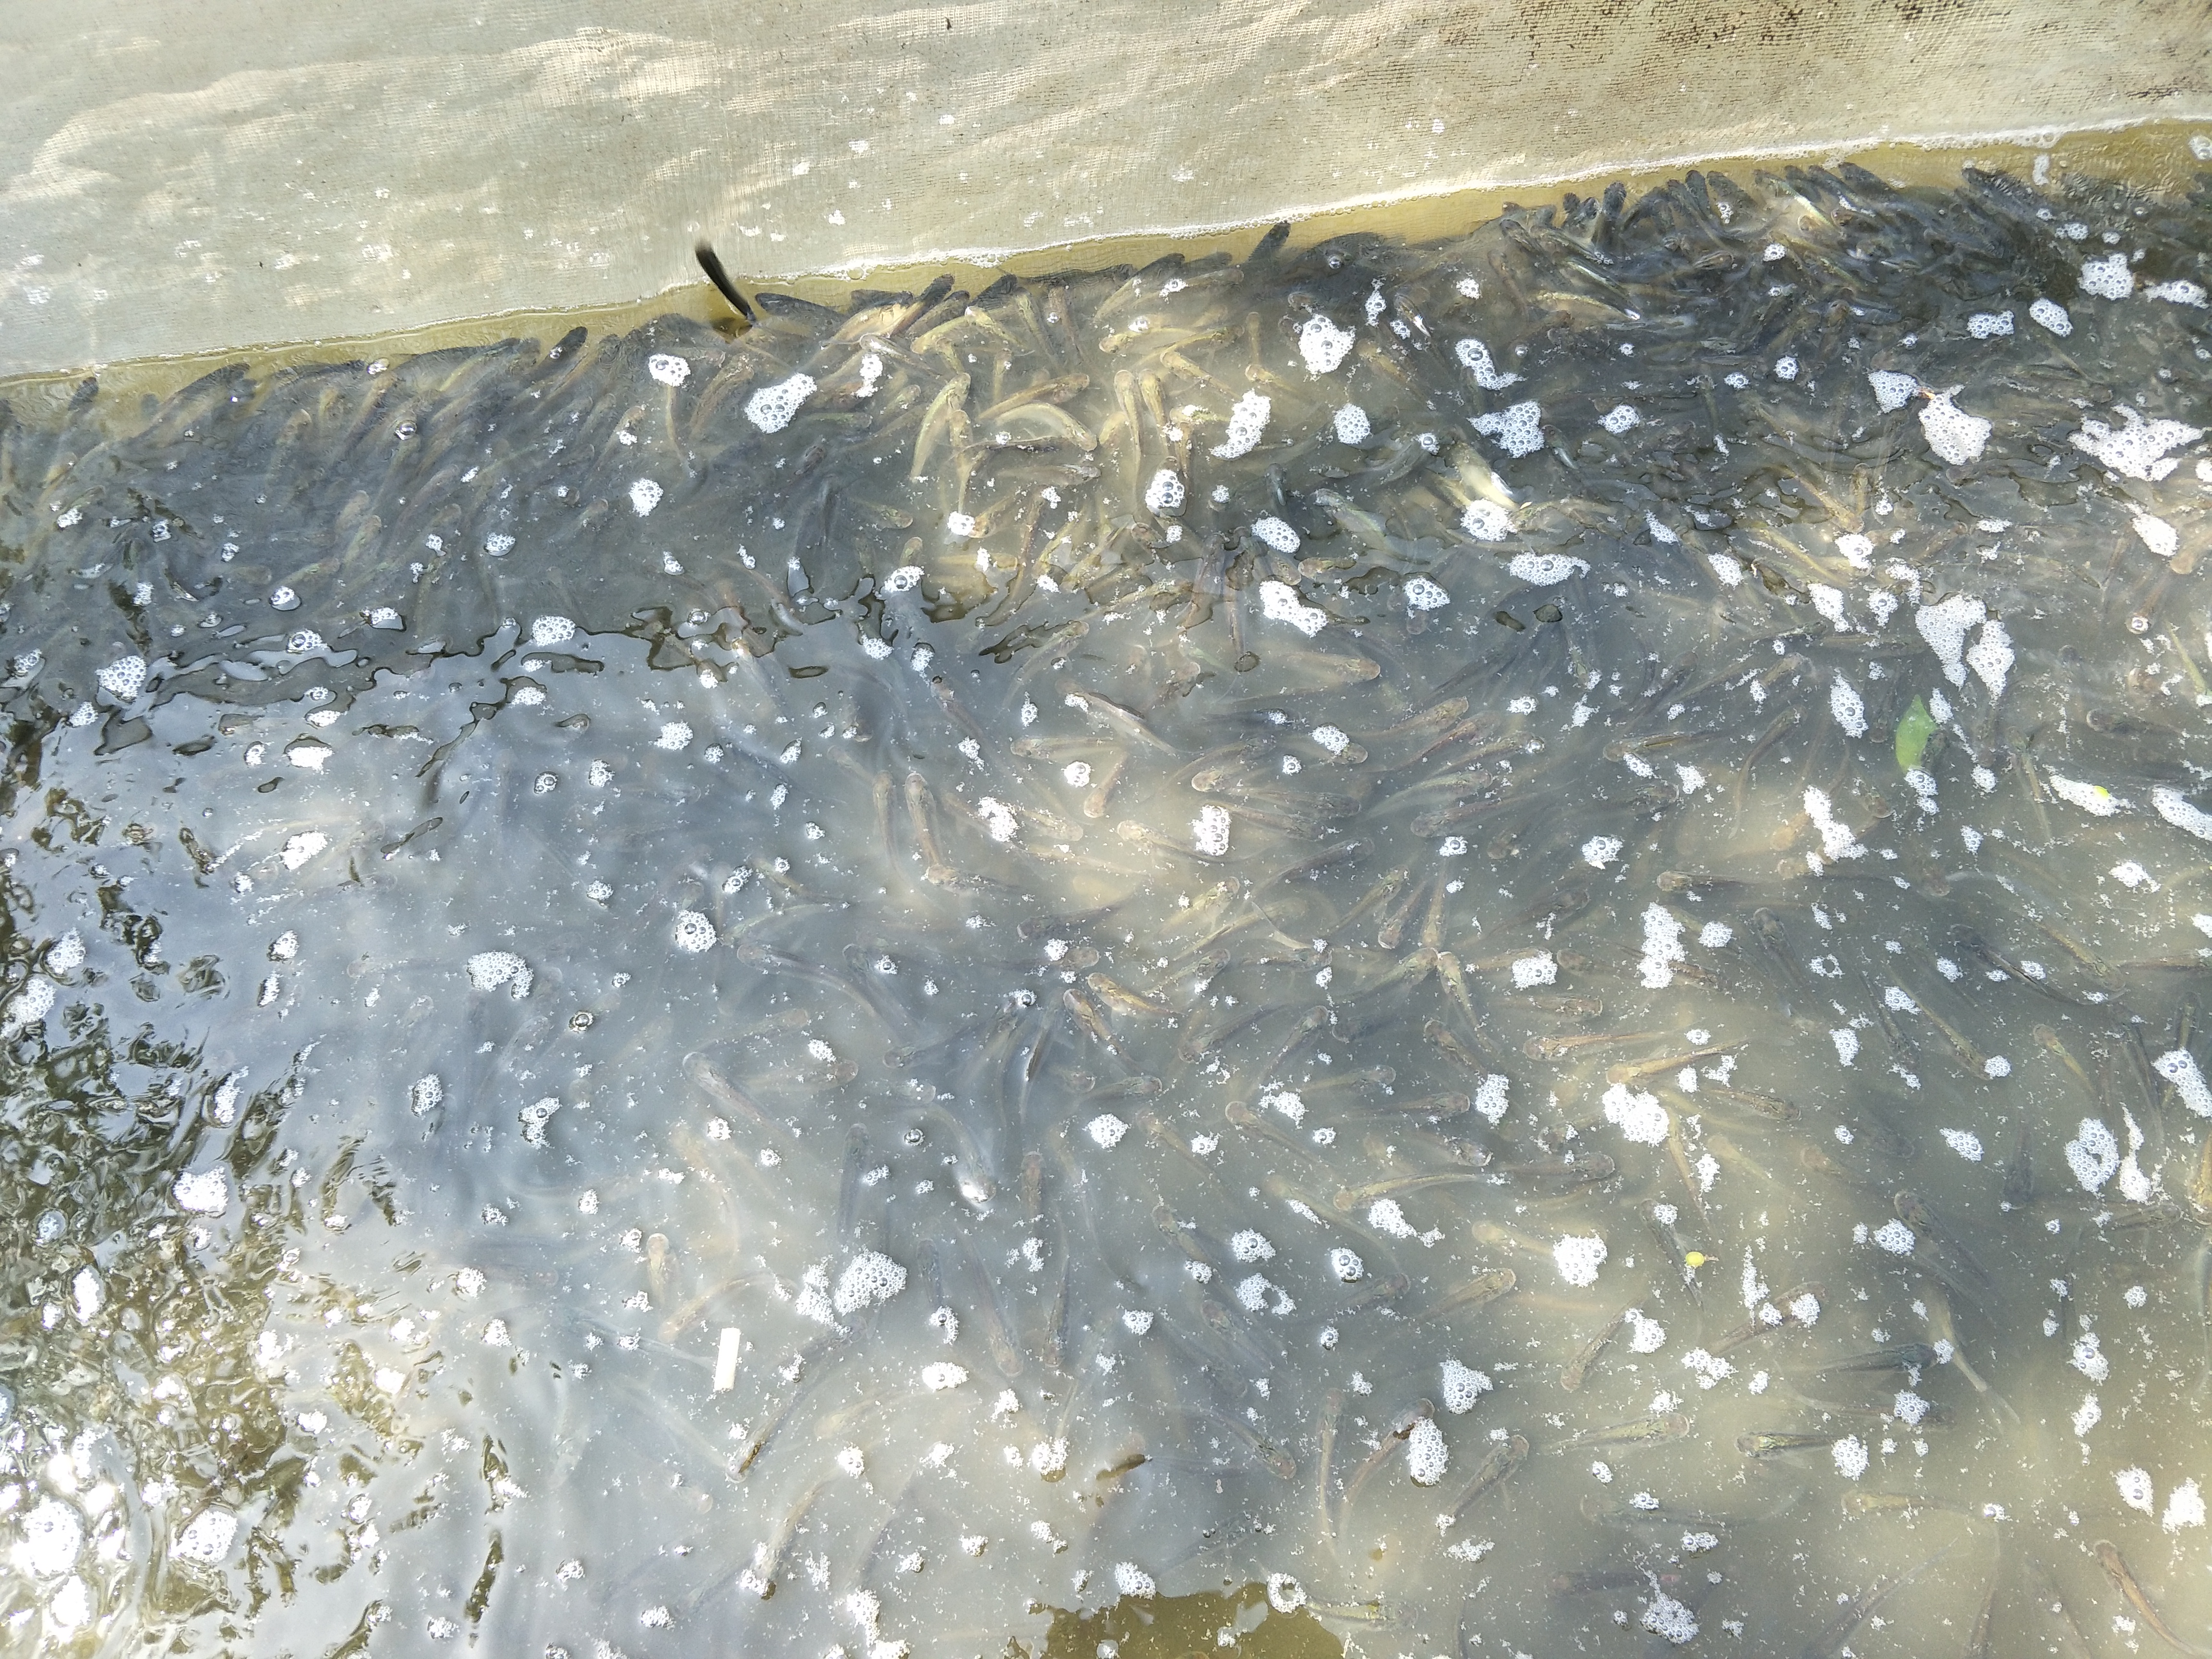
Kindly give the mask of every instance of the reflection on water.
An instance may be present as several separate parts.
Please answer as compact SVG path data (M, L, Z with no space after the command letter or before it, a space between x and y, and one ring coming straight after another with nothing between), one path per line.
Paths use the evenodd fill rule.
M209 377L165 401L24 391L0 424L8 728L0 1395L7 1650L684 1653L1525 1652L2106 1652L2212 1624L2203 1493L2212 1340L2212 1094L2202 1074L2207 817L2207 204L2066 181L1899 192L1852 168L1577 200L1413 248L1368 237L958 292L856 295L848 312L763 295L762 326L733 337L676 318L618 336Z

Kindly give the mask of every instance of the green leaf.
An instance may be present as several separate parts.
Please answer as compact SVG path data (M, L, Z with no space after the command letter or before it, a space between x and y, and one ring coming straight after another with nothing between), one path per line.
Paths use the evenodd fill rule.
M1901 770L1910 771L1917 766L1937 726L1923 698L1916 697L1895 730L1895 755Z

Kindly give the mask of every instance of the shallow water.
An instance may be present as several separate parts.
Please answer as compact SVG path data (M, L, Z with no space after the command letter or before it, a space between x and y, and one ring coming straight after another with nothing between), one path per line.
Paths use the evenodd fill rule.
M582 1653L1259 1650L2107 1652L2212 1626L2204 1523L2212 1165L2201 1063L2212 613L2196 590L2206 535L2209 204L2075 181L1897 191L1848 168L1521 212L1442 246L1375 240L821 307L785 301L734 337L677 317L620 336L210 377L164 401L25 390L0 429L0 540L9 550L4 1387L8 1650L416 1651L444 1641Z

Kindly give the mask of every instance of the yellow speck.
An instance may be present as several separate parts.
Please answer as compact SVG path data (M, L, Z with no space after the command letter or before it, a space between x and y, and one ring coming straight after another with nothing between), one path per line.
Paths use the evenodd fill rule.
M1686 1252L1684 1258L1686 1265L1694 1269L1704 1266L1707 1259L1702 1252L1693 1251Z

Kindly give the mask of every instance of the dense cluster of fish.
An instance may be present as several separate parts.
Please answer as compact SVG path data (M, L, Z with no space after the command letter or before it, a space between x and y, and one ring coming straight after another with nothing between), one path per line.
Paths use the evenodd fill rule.
M0 1652L210 1651L868 1655L1099 1652L1161 1625L1248 1651L1916 1654L2204 1650L2212 1451L2212 1089L2204 1076L2212 619L2196 570L2212 536L2212 183L2183 200L2075 179L1902 191L1850 167L1567 198L1428 246L1369 236L953 290L752 300L759 320L210 376L165 399L25 386L0 411L6 732L0 1232Z

